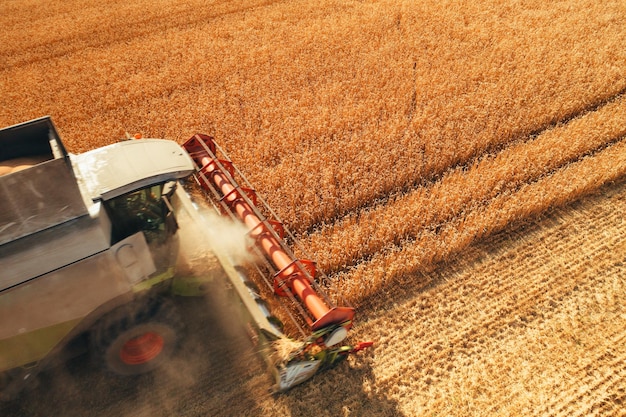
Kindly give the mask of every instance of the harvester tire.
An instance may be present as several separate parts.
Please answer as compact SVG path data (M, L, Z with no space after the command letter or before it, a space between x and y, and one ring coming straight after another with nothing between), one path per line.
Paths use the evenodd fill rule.
M120 307L109 314L99 322L92 332L91 338L92 350L97 361L108 371L114 374L128 376L139 375L152 371L168 361L176 350L183 327L182 321L173 303L169 300L161 298L155 298L146 303Z

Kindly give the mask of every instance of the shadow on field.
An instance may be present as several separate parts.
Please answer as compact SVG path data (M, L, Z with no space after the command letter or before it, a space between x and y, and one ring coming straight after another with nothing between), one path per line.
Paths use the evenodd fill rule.
M233 317L222 299L207 298L178 298L176 303L186 321L187 329L176 357L168 364L153 373L134 378L123 378L107 375L87 355L83 355L39 375L38 385L33 389L23 393L16 401L0 404L0 414L4 417L30 416L34 417L143 416L229 416L288 415L299 416L320 415L343 416L351 415L398 416L397 405L367 391L367 387L374 384L367 356L361 352L356 360L351 359L284 394L273 396L268 392L273 382L243 329Z
M600 187L594 191L580 197L576 200L559 207L553 207L538 215L519 220L510 224L503 230L483 237L475 241L461 251L451 254L449 258L425 269L421 269L417 264L413 269L405 269L405 276L393 276L389 280L392 284L384 291L366 297L358 302L359 316L362 321L378 315L392 306L411 299L416 295L438 286L445 281L456 271L461 271L483 262L485 257L496 255L507 250L511 241L522 240L543 229L558 225L561 217L565 214L598 204L606 206L608 198L617 194L623 193L626 188L626 176L618 180Z

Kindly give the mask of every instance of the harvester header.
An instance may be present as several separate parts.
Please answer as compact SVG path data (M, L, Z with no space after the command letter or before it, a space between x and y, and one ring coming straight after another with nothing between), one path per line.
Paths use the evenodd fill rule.
M340 342L344 338L338 339L338 334L346 335L352 323L355 310L351 307L337 307L329 300L318 287L314 289L316 272L315 263L309 260L297 259L283 240L285 229L283 223L275 219L267 219L257 207L259 198L252 188L239 186L234 177L234 166L230 160L217 158L217 145L211 136L197 134L183 145L198 167L198 176L201 187L215 195L221 195L220 200L225 208L247 226L250 236L277 271L273 277L274 294L291 298L295 295L305 310L305 319L311 330L315 331L334 325L341 325L346 331L337 331L332 344L327 341L326 346Z
M352 325L355 313L354 309L346 303L340 307L331 300L317 282L319 278L329 283L329 279L318 271L313 261L296 257L286 241L297 243L295 238L266 203L254 190L249 183L211 136L196 134L182 145L196 165L195 180L218 211L245 225L249 236L254 243L254 250L265 260L265 269L258 268L259 275L263 278L266 293L270 292L282 299L288 300L289 307L287 314L304 339L303 345L286 361L276 367L278 371L277 390L281 391L309 377L321 367L327 367L353 353L371 345L371 343L361 343L356 346L338 346L345 340ZM287 375L294 374L296 369L311 375L292 375L293 380L287 381ZM263 324L257 325L263 334ZM255 292L264 292L255 286ZM276 318L270 314L270 319Z

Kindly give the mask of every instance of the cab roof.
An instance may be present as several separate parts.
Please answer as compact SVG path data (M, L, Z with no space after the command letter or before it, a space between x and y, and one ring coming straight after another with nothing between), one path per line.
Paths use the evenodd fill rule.
M194 173L194 164L188 154L176 142L160 139L140 139L120 142L77 155L71 155L72 161L92 200L108 200L129 192L155 184L186 177Z

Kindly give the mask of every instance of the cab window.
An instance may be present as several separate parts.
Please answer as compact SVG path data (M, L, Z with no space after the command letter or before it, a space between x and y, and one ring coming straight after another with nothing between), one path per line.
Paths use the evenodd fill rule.
M163 185L161 184L122 195L104 203L112 222L112 244L117 242L140 231L144 232L148 243L157 242L167 239L166 218L169 212L168 206L162 198L162 193Z

